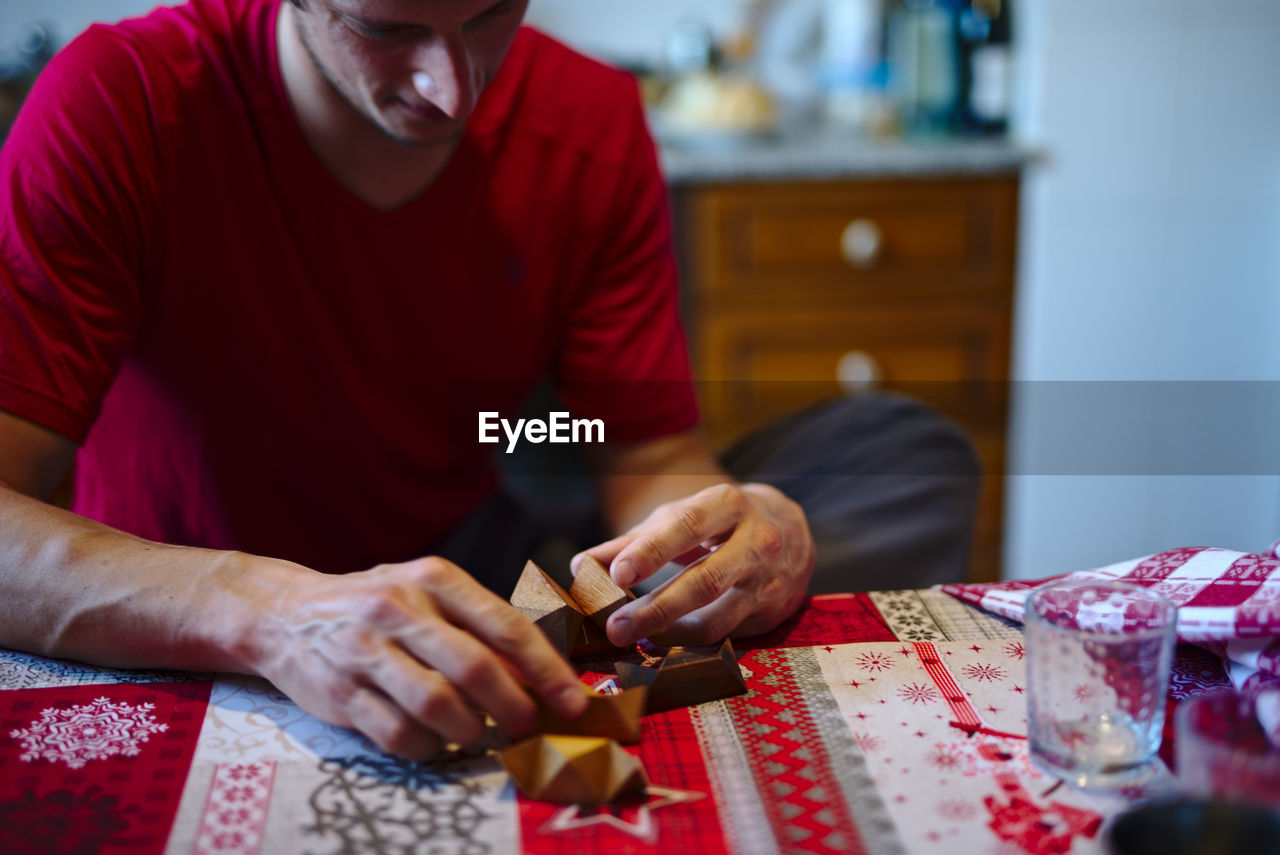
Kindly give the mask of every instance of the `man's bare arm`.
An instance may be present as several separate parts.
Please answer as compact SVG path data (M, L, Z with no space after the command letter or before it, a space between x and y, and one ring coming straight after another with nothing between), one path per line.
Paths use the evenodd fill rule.
M565 715L579 713L584 702L572 670L533 625L457 567L436 557L331 577L292 563L243 553L163 545L121 532L44 503L74 454L74 443L52 432L0 410L0 646L105 665L245 672L267 677L307 710L338 724L359 729L387 750L420 760L433 755L445 741L471 743L482 735L482 725L472 706L488 712L508 731L519 734L531 725L534 707L518 681L523 679Z

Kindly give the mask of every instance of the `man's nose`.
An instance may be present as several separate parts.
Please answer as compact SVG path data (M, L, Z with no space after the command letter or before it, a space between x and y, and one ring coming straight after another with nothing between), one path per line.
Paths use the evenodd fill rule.
M466 119L474 109L481 85L478 69L463 38L438 35L429 44L424 45L415 59L416 68L412 76L413 86L418 95L433 104L453 119Z

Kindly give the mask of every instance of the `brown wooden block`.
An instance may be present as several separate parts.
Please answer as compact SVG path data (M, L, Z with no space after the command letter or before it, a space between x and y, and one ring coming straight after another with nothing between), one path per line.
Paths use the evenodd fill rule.
M576 642L570 652L570 659L577 659L595 657L611 657L627 653L630 648L618 647L609 640L604 630L589 620L584 620Z
M627 688L647 685L649 689L645 711L646 715L745 694L747 689L730 642L726 639L717 650L679 647L673 647L658 668L648 668L624 662L616 663L620 686Z
M585 618L580 608L565 590L532 561L527 561L520 578L510 598L511 604L540 628L555 647L567 658L578 640Z
M623 744L637 744L641 739L641 717L644 713L647 688L642 686L625 690L618 694L610 695L599 694L583 685L583 690L589 697L587 710L578 718L564 718L555 713L537 696L533 695L537 710L536 733L603 737L613 739Z
M641 687L647 687L651 689L658 676L659 667L647 667L637 664L620 661L614 663L618 678L618 685L626 689ZM653 711L646 706L646 714Z
M570 595L583 611L599 628L604 629L608 618L612 613L635 598L632 593L614 583L607 569L598 561L589 555L584 555L577 574L569 591Z
M618 743L607 738L560 735L541 735L525 740L501 752L501 761L521 791L530 798L554 802L598 805L611 803L626 795L642 792L647 785L647 778L640 760L622 749Z

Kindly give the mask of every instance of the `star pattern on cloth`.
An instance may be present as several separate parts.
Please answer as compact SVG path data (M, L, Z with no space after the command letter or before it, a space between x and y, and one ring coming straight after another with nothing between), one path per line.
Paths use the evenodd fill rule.
M156 721L152 714L155 704L145 703L135 706L126 702L114 703L107 697L99 697L90 703L62 708L51 707L43 710L40 719L31 722L27 728L11 730L10 737L21 741L23 750L20 759L24 762L33 762L39 759L63 763L71 769L81 769L87 762L117 756L131 757L139 755L141 744L147 742L151 736L168 730L168 725Z
M569 831L593 825L606 825L651 844L658 840L659 828L651 814L660 808L676 804L696 801L704 797L703 792L680 790L650 784L644 790L643 799L629 799L619 803L595 806L569 805L559 811L539 829L541 833L548 834Z

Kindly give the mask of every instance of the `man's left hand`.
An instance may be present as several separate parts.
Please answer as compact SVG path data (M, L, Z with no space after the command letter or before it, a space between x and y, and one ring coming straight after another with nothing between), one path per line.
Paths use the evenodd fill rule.
M727 636L748 637L769 631L794 612L804 597L815 563L815 549L804 514L798 505L775 488L762 484L717 484L685 499L658 506L644 521L622 535L586 551L606 566L615 582L626 589L648 578L671 561L688 564L681 573L611 615L607 632L612 643L623 646L660 635L665 644L712 644Z

